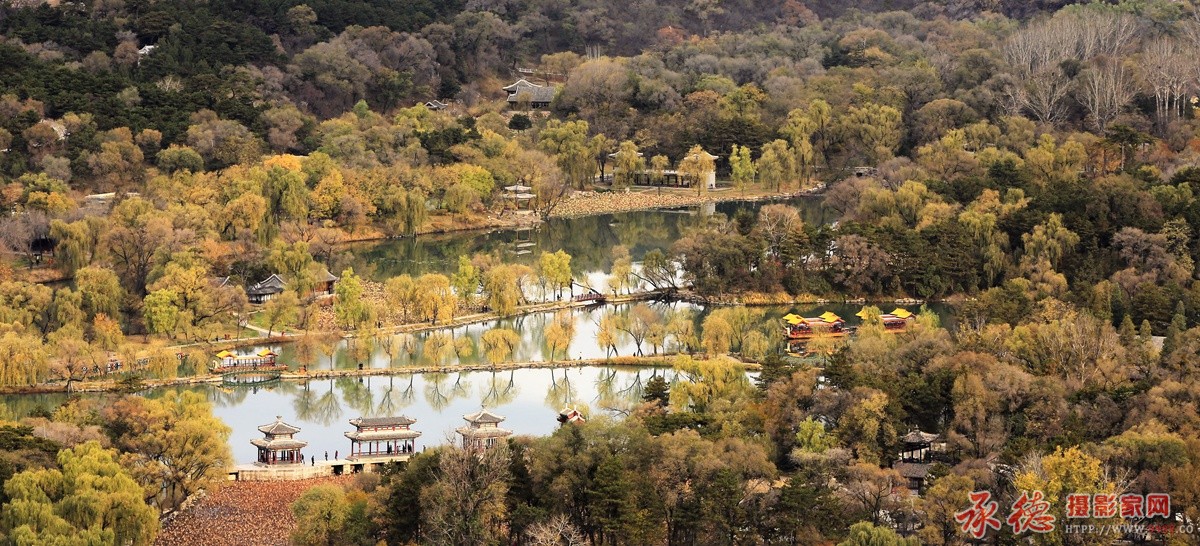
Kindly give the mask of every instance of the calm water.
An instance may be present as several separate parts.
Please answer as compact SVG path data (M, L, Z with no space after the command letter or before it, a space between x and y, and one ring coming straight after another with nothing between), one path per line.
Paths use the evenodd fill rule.
M627 408L639 401L645 381L658 372L673 377L671 369L637 369L598 367L427 374L404 373L404 366L429 364L421 349L429 334L417 334L415 353L398 355L390 363L396 375L280 383L267 387L188 386L213 400L215 414L232 428L231 445L238 463L254 462L255 452L248 440L260 436L255 427L271 421L276 414L302 429L300 437L311 444L306 453L322 458L325 450L345 452L350 444L342 434L350 428L346 420L361 416L409 415L419 421L413 427L424 432L420 445L442 444L462 422L461 416L485 406L508 418L504 426L520 434L546 435L558 425L554 417L565 405L577 406L589 415L601 415L613 408ZM522 336L514 361L548 361L542 330L553 314L543 313L452 329L453 336L470 338L477 348L480 333L497 325L516 329ZM574 310L575 335L566 353L572 358L604 358L604 350L594 342L598 319L604 311L627 312L629 305ZM273 346L289 366L296 369L304 358L316 359L312 369L356 369L362 351L351 341L341 341L334 346L333 354L297 355L299 344ZM766 328L779 324L779 317L793 311L809 317L829 309L857 325L858 304L829 304L818 306L779 306L760 308ZM20 418L38 407L52 409L66 400L65 394L0 396L0 401ZM689 310L698 324L710 309L683 303L651 303L656 312L665 313L675 309ZM363 363L378 369L389 366L389 356L375 346ZM636 347L626 336L618 345L619 355L631 355ZM466 357L450 356L445 362L481 363L477 353ZM951 316L949 307L934 305L944 322ZM260 347L242 349L244 353L256 352ZM146 394L155 397L164 391L160 389ZM915 312L918 306L904 306ZM99 397L112 395L84 394Z
M515 230L442 234L349 245L337 259L337 269L350 265L358 274L380 281L402 274L418 275L431 272L449 274L456 270L458 257L476 254L495 254L508 263L532 263L545 251L563 250L572 256L572 266L576 273L587 277L596 272L608 272L612 265L612 247L622 245L628 247L633 260L638 261L650 250L668 248L693 226L715 213L733 216L739 209L755 212L770 202L727 202L672 210L639 211L574 218L556 218L534 228ZM836 221L836 213L824 207L820 196L803 196L783 202L797 208L807 224L824 224Z
M572 405L590 416L609 414L614 409L628 409L640 401L645 383L654 373L673 377L673 370L644 368L591 368L526 369L498 372L475 372L440 374L415 374L278 383L269 387L223 387L206 385L188 388L206 395L213 403L214 413L233 429L230 440L236 463L253 463L256 453L249 440L262 436L256 427L273 421L276 415L302 429L297 438L310 443L304 454L322 459L327 449L330 457L347 454L350 444L343 433L354 429L347 421L356 417L406 415L417 420L413 428L423 432L417 447L442 444L454 437L454 429L464 424L462 416L479 410L482 405L507 419L501 426L522 435L547 435L559 425L555 419L559 410ZM15 411L26 413L38 404L51 408L65 401L65 395L31 395L4 399ZM162 389L146 393L151 397L162 395Z
M424 432L421 445L440 444L451 438L463 415L485 406L508 418L504 426L519 434L545 435L558 426L554 416L566 405L576 406L595 416L616 408L626 408L640 399L643 384L654 374L673 374L665 369L569 368L439 374L405 374L404 367L432 364L424 345L433 333L470 341L471 350L459 355L450 353L442 363L482 364L480 337L487 329L502 327L517 331L522 339L509 361L532 362L551 360L543 332L555 313L535 314L412 335L389 355L379 340L342 340L326 348L291 344L269 347L279 352L281 361L294 369L306 364L311 369L396 368L396 375L277 384L267 387L190 386L213 400L216 415L232 427L231 445L238 463L253 462L256 453L248 441L260 435L255 428L279 416L302 429L299 437L311 443L305 455L344 454L350 446L342 434L351 428L346 421L355 417L405 414L418 420L414 428ZM542 251L564 250L573 256L572 264L578 276L603 291L605 273L612 267L612 246L627 245L635 262L651 249L666 249L686 231L714 212L733 216L740 208L756 212L764 203L725 203L672 211L641 211L572 219L556 219L532 230L430 236L350 246L336 258L365 276L379 280L404 273L453 272L459 255L494 252L507 261L533 262ZM628 313L631 304L568 311L575 328L570 345L554 359L605 358L605 350L596 344L597 325L605 312ZM760 308L764 329L776 328L782 315L793 311L809 317L829 309L856 325L859 304L828 304L819 306L779 306ZM19 418L39 407L52 409L67 399L63 394L0 396L0 401ZM835 219L816 197L790 200L808 223L828 223ZM697 328L710 309L687 303L647 303L661 315L684 310L692 315ZM628 336L619 336L617 355L631 355L638 349ZM933 306L946 325L952 316L946 306ZM240 352L255 353L263 347L249 347ZM641 347L646 355L653 351L648 344ZM160 390L148 392L148 396L162 395ZM915 312L919 306L904 306Z

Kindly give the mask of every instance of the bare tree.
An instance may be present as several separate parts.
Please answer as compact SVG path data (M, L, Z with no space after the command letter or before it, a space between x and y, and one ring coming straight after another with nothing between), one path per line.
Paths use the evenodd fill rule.
M1148 43L1142 50L1140 68L1141 79L1154 95L1156 107L1156 124L1160 132L1166 129L1172 121L1182 116L1183 110L1183 97L1188 90L1194 75L1180 68L1193 64L1188 59L1195 57L1177 39L1169 37L1161 37Z
M1091 121L1098 131L1103 132L1111 121L1117 117L1121 111L1132 99L1136 92L1136 83L1131 70L1127 69L1123 63L1114 59L1103 59L1092 67L1082 72L1079 78L1079 99L1089 113Z
M1064 101L1070 91L1070 80L1063 70L1063 63L1070 60L1088 62L1097 57L1117 57L1131 44L1138 31L1138 21L1130 15L1088 9L1057 14L1051 19L1031 24L1012 35L1005 44L1003 49L1005 58L1014 69L1019 82L1008 86L1008 100L1043 122L1054 122L1062 116L1065 108ZM1108 98L1113 98L1112 93L1100 93Z

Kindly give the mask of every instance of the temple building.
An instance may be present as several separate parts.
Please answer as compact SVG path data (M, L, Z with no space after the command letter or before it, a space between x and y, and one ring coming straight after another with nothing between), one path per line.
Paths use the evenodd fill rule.
M485 449L493 447L496 443L512 435L512 431L498 427L506 418L494 414L485 409L481 409L478 413L468 414L463 417L467 425L457 428L456 432L462 436L462 445L464 449Z
M305 461L301 451L309 443L294 439L294 435L299 432L299 428L283 422L281 416L277 416L275 422L257 427L264 434L264 438L251 440L252 444L258 448L257 463L265 465L292 464L301 464Z
M352 432L346 432L345 436L352 442L348 460L376 457L389 457L414 453L415 441L422 433L409 428L416 421L406 416L390 417L358 418L348 421L357 429Z

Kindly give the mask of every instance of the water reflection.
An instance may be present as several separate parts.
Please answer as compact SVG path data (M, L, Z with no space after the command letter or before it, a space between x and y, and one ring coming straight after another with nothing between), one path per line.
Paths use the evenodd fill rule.
M305 453L321 459L325 451L345 453L350 444L342 434L351 428L347 421L358 416L388 416L405 414L418 420L413 428L422 431L421 445L437 445L452 437L454 427L462 425L462 416L484 406L508 419L503 425L519 434L545 435L559 426L554 417L565 407L576 407L588 415L625 412L639 402L644 379L659 370L594 367L590 368L543 368L496 371L355 377L282 384L256 390L248 388L225 389L207 384L188 388L205 393L214 406L214 413L232 428L231 444L237 463L253 462L255 455L250 439L262 436L256 428L278 415L302 429L297 438L310 443ZM161 390L147 393L155 397Z
M349 245L338 266L352 266L356 273L380 281L402 274L417 275L431 272L449 274L456 269L459 255L496 254L506 262L531 264L544 251L563 250L572 255L572 268L585 277L592 272L612 270L612 246L623 245L629 248L631 257L637 262L651 249L666 249L696 224L705 221L705 215L713 212L731 216L741 209L756 213L766 202L729 202L718 204L708 210L692 207L677 210L639 211L567 219L557 218L535 228L496 231L487 233L471 232L433 235ZM829 223L835 220L835 213L825 208L819 197L799 197L785 202L797 208L806 224Z

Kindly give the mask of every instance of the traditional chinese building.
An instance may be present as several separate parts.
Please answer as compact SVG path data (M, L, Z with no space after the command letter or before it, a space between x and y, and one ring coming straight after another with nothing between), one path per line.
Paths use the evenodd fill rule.
M264 438L251 440L252 444L258 448L257 464L265 465L294 464L301 464L305 461L301 450L307 446L307 442L296 440L293 436L301 430L297 427L282 422L282 416L278 416L275 422L257 427L264 434Z
M564 408L559 414L557 418L558 422L562 424L573 424L578 425L587 422L585 417L577 408Z
M272 274L271 276L250 286L246 290L248 301L254 304L263 304L287 290L287 281L280 274ZM301 296L321 296L333 294L336 283L340 278L331 273L326 269L322 269L321 273L317 275L313 289L307 294Z
M511 436L514 432L498 427L506 418L494 414L485 409L481 409L478 413L468 414L463 417L467 424L456 429L457 433L462 436L462 445L464 449L486 449L494 446L497 442Z
M216 354L216 364L213 368L213 372L219 372L237 370L244 370L266 368L272 368L276 366L277 362L277 354L271 350L264 348L256 353L248 355L242 355L228 350L224 350Z
M528 104L530 108L539 109L548 107L554 98L556 91L556 87L537 85L522 78L516 82L502 89L508 93L507 101L510 106L515 107Z
M376 457L389 457L413 453L415 449L415 440L423 433L410 429L415 420L405 416L390 417L358 418L348 421L357 429L352 432L346 432L345 436L352 442L348 460Z
M247 288L246 292L249 303L261 304L266 302L285 291L286 287L286 283L280 274L272 274L271 276Z
M899 461L894 464L893 468L908 480L908 489L915 491L923 491L930 470L935 461L934 454L944 451L944 446L939 435L924 432L914 429L902 438L902 445L899 455Z

